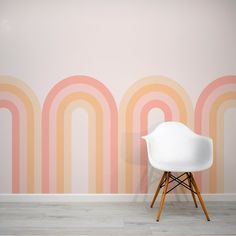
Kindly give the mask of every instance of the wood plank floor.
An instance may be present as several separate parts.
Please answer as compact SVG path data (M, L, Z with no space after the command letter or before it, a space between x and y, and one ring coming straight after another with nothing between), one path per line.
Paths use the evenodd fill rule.
M206 220L201 208L195 208L193 202L166 202L160 221L159 223L155 221L157 206L156 204L153 209L149 209L149 204L145 202L140 202L136 203L0 203L0 235L101 235L106 236L111 235L115 236L136 235L189 235L236 235L236 202L205 202L211 219L210 223Z

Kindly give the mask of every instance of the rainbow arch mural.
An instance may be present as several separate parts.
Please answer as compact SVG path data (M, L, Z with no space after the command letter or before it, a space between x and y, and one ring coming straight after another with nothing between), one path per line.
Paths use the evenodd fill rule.
M220 77L213 81L203 90L198 99L194 111L191 100L185 90L176 82L169 78L158 76L146 77L134 83L126 92L123 97L118 110L113 96L106 86L94 78L87 76L71 76L57 83L49 92L41 109L39 102L33 91L23 82L11 76L0 76L0 108L8 109L12 118L12 165L11 169L12 181L11 185L12 193L144 193L148 192L150 185L148 177L148 165L146 147L145 142L139 137L148 133L148 123L150 112L157 108L163 112L165 120L178 120L183 122L200 134L212 137L214 141L214 164L210 170L196 174L202 192L211 193L225 193L224 168L224 122L225 112L230 108L236 108L236 75ZM87 187L81 192L73 192L73 186L77 184L72 173L72 169L77 170L73 165L72 146L73 114L78 108L83 110L87 115L88 148L87 163L87 177L83 180ZM78 172L83 166L82 157L78 154ZM80 118L76 117L80 123Z
M166 120L178 120L186 124L191 127L193 126L193 110L191 101L185 90L177 83L169 78L152 76L140 80L128 89L121 103L119 113L119 148L120 152L119 159L119 192L132 193L137 192L146 193L148 189L147 170L148 163L147 158L147 153L144 142L141 138L139 137L148 133L148 114L152 108L160 108L163 112Z
M210 170L202 173L198 175L198 181L200 181L203 191L213 193L223 193L224 191L224 127L224 117L225 111L229 108L236 108L236 76L224 76L214 81L207 86L200 95L196 105L195 112L195 130L197 133L209 136L213 139L214 145L214 160L213 165Z
M40 130L40 106L36 97L32 91L24 82L9 76L0 76L0 108L5 108L10 111L12 118L12 184L12 193L26 193L41 192L41 177L40 173L41 165Z
M83 106L89 113L90 121L95 125L95 129L90 131L90 136L95 135L95 142L89 146L89 150L96 149L95 154L93 151L89 151L88 162L94 164L89 166L89 177L88 184L90 184L89 188L89 193L116 193L118 185L117 144L117 129L118 125L117 114L117 108L114 99L108 89L100 82L88 76L73 76L63 80L54 86L46 98L42 112L42 167L42 189L44 193L61 193L65 192L65 181L71 180L70 164L68 163L71 159L71 153L64 151L70 149L71 131L65 128L71 127L71 109L76 108L72 105L77 101L84 101ZM66 160L67 171L65 171L64 166ZM68 186L66 188L69 193L71 191ZM95 116L92 116L91 110L94 112Z

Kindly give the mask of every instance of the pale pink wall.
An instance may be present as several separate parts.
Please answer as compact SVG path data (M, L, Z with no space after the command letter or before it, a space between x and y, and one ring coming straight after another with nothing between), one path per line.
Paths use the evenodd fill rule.
M120 1L64 0L55 1L51 0L32 1L28 0L0 0L0 76L9 75L23 82L8 81L24 90L33 106L36 121L31 127L35 127L34 140L27 140L27 135L22 131L29 123L22 119L20 124L22 137L22 142L20 150L20 160L25 160L20 164L19 183L20 192L42 192L42 172L43 164L41 152L41 133L40 122L43 105L52 87L64 79L73 75L87 75L102 83L110 94L108 100L112 102L118 111L119 124L117 124L120 132L120 115L127 91L134 91L133 86L141 79L154 75L167 77L173 80L173 86L178 91L176 83L185 91L194 110L197 102L201 94L210 83L223 76L236 75L236 0L187 0L169 1L153 0L149 1L141 0ZM73 177L66 176L64 181L65 191L74 192L96 192L96 178L101 177L104 184L102 192L118 191L123 192L127 191L124 178L126 159L120 159L111 167L113 159L108 159L110 151L104 146L111 146L108 127L103 133L107 141L103 144L105 162L100 166L91 164L96 158L97 149L88 153L88 139L83 139L73 130L82 129L81 133L86 134L88 127L84 111L91 115L94 111L86 102L75 104L67 114L72 114L72 125L73 131L68 142L75 143L79 137L83 156L80 163L78 147L64 149L65 157L69 151L75 164L85 163L86 171L79 165L80 175L75 173L74 169L69 166L70 161L64 163L64 172L68 173L73 170ZM233 141L236 130L234 123L236 111L233 102L224 106L230 108L224 113L223 107L219 111L225 131L222 135L224 143L223 155L218 157L220 163L225 163L221 170L224 178L217 177L212 192L236 192L230 173L236 165L234 154L236 150ZM0 109L0 131L5 134L0 139L0 150L5 150L1 153L0 162L0 192L11 192L13 175L12 171L11 128L12 122L9 118L9 111ZM74 91L89 91L101 104L105 114L109 114L109 107L103 94L104 89L86 87L67 88L69 92ZM26 149L28 143L35 143L34 156L34 162L27 165ZM52 167L50 187L52 192L56 191L57 187L55 183L56 176L55 159L50 159ZM163 119L164 113L157 116L150 112L148 126L152 127ZM133 133L134 139L134 158L140 161L138 138L141 133ZM142 185L135 178L129 178L134 192L144 191ZM170 99L156 94L170 105L175 118L178 119L178 110ZM214 99L222 92L235 91L235 86L233 81L228 87L220 88ZM210 188L209 173L204 173L203 179L207 179L206 184L202 186L203 190L208 192ZM143 169L134 163L132 176L140 176ZM110 172L116 164L118 168L118 181ZM96 168L102 172L102 176L94 174L88 179L88 173L93 172ZM125 153L126 147L119 144L118 148L120 155ZM79 114L83 117L79 125L74 120ZM84 175L84 181L75 181L76 176ZM35 175L33 182L27 181L30 175ZM208 122L203 121L204 130L208 129ZM34 166L35 173L30 172L29 166ZM2 93L1 99L7 98L6 94ZM103 122L109 124L110 116ZM20 108L21 116L27 116ZM138 127L136 118L133 126ZM146 102L153 95L147 95ZM118 137L125 136L125 131ZM150 182L147 190L151 191ZM167 83L164 78L162 84ZM29 103L26 108L31 109ZM52 131L56 129L52 124ZM6 80L0 80L4 84ZM82 106L83 110L77 109ZM142 108L137 106L136 110Z

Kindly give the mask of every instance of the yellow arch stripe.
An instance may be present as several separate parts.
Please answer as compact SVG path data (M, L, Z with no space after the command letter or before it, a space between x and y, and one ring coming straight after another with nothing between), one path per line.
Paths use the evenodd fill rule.
M64 188L64 192L69 193L71 193L71 185L72 181L71 176L72 171L71 168L72 163L71 144L71 131L73 127L71 125L72 112L77 108L80 107L87 111L89 120L88 123L89 124L88 129L89 138L88 147L88 174L89 172L88 179L88 193L92 193L96 192L96 174L95 176L96 171L96 167L94 164L94 160L96 160L96 154L95 150L96 144L95 134L96 130L96 121L95 119L96 115L92 106L87 102L83 100L77 100L73 102L66 108L65 113L65 131L64 129L65 135L65 151L66 157L64 161L65 164L64 169L65 173Z
M220 135L223 135L223 118L224 112L220 117L219 109L223 104L225 102L231 100L236 100L236 92L229 92L220 96L216 99L212 105L210 112L209 127L210 127L209 131L209 135L213 138L214 144L213 150L214 160L213 165L210 170L210 184L209 189L211 193L222 192L224 191L223 186L224 184L221 183L225 182L221 180L217 186L217 179L222 178L223 180L224 175L223 154L223 138L219 138ZM226 104L223 111L230 107ZM231 105L231 103L228 104ZM218 178L216 177L219 176Z
M103 134L102 136L103 128L103 112L101 107L97 100L92 96L86 93L80 93L76 92L78 93L73 93L64 98L64 99L61 103L58 108L57 115L57 133L56 137L57 141L57 153L57 192L62 193L64 192L64 115L66 107L73 101L81 99L89 102L94 108L96 115L96 153L96 192L101 193L103 189L103 161L102 157L103 153Z

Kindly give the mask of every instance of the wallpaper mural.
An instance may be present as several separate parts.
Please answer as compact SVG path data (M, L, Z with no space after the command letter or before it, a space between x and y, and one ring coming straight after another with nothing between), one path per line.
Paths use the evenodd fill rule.
M193 108L192 102L188 94L178 83L171 79L163 77L147 77L136 82L127 90L119 106L116 103L112 94L105 85L93 78L86 76L73 76L65 79L54 85L46 97L42 109L33 91L26 84L19 80L8 76L1 76L0 81L0 108L6 108L12 115L12 193L71 193L73 182L71 171L73 164L71 154L72 112L79 107L85 110L88 115L88 154L87 158L88 164L87 174L88 193L147 193L149 188L148 179L148 165L146 149L144 142L140 137L148 132L148 114L154 108L162 109L165 120L178 120L186 124L198 133L212 137L214 141L214 163L211 170L195 174L203 192L213 193L224 193L224 113L228 109L236 106L236 76L227 76L219 78L210 83L200 94L195 108Z

